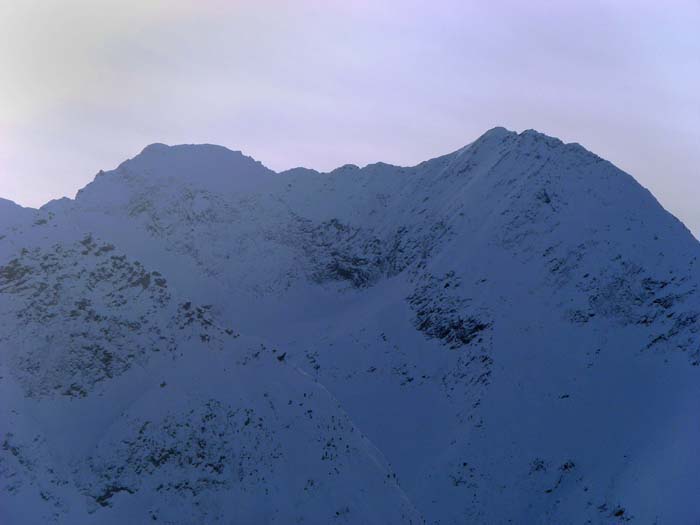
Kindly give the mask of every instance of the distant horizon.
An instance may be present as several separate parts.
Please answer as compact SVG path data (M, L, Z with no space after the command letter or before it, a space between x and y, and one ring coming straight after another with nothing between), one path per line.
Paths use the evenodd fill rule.
M565 141L555 136L533 128L529 128L518 131L496 124L459 148L447 152L439 153L432 157L418 161L414 164L397 164L379 160L360 165L349 162L344 163L328 170L320 170L310 166L301 165L280 169L271 168L263 159L259 159L243 150L223 144L217 144L209 142L195 143L186 143L169 144L157 141L146 145L135 154L126 157L115 166L98 170L84 185L77 188L72 193L49 200L36 206L26 205L7 198L0 194L0 199L8 200L24 208L33 209L39 209L50 202L66 198L70 200L74 200L78 192L93 180L99 173L113 171L123 162L139 155L149 147L159 145L168 147L189 146L209 146L220 147L234 153L239 153L260 163L267 168L278 174L297 169L305 169L322 173L330 173L345 166L354 166L363 169L374 164L385 164L393 166L409 168L414 167L423 162L454 153L470 145L487 133L497 129L503 129L508 132L521 135L529 130L539 134L562 141L565 144L575 144L579 145L591 153L600 156L594 151L577 141ZM682 222L695 238L700 240L700 232L696 233L684 220L661 202L656 194L650 190L652 194L664 209ZM601 157L634 178L638 183L647 189L633 174L626 171L607 159Z

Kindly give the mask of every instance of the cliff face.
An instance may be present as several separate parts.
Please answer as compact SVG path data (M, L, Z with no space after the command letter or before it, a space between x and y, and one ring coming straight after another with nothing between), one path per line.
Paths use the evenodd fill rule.
M216 146L151 146L113 171L102 173L73 200L56 201L35 212L3 205L9 218L0 229L0 453L1 511L13 522L54 521L60 523L191 522L350 523L550 523L689 522L700 516L696 413L700 391L700 300L696 267L700 246L687 230L629 176L583 148L531 131L518 134L496 127L462 150L407 168L378 164L323 173L300 169L277 174L244 155Z

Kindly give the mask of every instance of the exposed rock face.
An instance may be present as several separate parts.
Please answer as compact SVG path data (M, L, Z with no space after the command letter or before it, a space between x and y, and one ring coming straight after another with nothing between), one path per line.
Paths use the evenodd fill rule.
M457 152L407 168L381 164L344 167L327 174L302 169L276 174L247 156L216 146L151 146L113 171L103 172L73 200L55 201L36 211L0 202L0 514L9 523L469 523L688 523L700 517L696 414L700 397L700 279L696 268L700 247L690 233L629 176L583 148L531 131L517 134L498 127Z

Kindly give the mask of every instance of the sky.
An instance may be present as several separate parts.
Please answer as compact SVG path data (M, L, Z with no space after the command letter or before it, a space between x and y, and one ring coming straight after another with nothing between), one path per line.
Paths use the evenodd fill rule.
M295 0L99 0L0 0L0 196L35 208L54 198L73 195L101 169L112 169L151 143L214 143L240 150L278 171L302 165L324 171L349 163L361 165L379 161L407 166L458 149L496 125L519 131L530 128L583 145L631 174L700 237L700 0L635 1L455 0Z

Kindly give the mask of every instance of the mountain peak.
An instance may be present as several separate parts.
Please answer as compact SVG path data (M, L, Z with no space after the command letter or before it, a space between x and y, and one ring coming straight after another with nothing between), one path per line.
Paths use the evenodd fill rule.
M161 143L154 143L145 147L138 155L121 164L133 167L142 166L152 168L159 164L164 170L175 164L185 163L190 166L205 164L210 165L214 163L228 165L235 163L244 163L262 165L259 161L245 155L239 150L232 150L224 146L206 143L198 144L186 144L168 145Z
M135 190L142 186L141 180L151 187L155 184L162 192L172 187L172 183L205 187L209 190L222 192L243 191L258 187L274 172L266 167L260 162L238 151L231 150L225 147L211 144L192 144L168 145L161 143L153 143L143 149L138 155L121 163L114 171L99 171L94 181L78 192L77 198L84 199L88 197L97 204L99 200L110 201L113 197L125 194L124 184L131 184Z
M497 126L488 130L479 137L475 142L481 142L493 140L504 139L508 137L516 137L521 140L525 139L533 141L541 141L564 144L559 138L547 134L531 128L518 133L501 126Z
M143 149L139 155L143 154L160 153L166 153L174 151L185 151L202 153L205 152L212 152L216 151L222 153L226 152L234 154L242 155L241 150L232 150L224 146L210 143L201 143L179 144L170 145L163 143L156 142L148 145Z
M501 126L497 126L488 130L480 136L480 138L495 137L501 137L509 135L515 134L515 132Z

